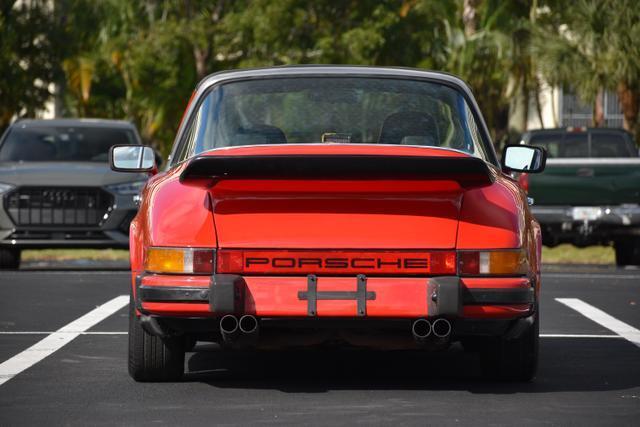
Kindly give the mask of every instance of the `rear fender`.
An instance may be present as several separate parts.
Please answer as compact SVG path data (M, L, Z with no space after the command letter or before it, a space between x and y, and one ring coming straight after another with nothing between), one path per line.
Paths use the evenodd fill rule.
M132 285L135 294L135 278L144 271L145 249L153 246L176 247L195 247L216 248L217 242L209 194L206 188L193 187L182 185L178 179L180 166L167 173L157 175L149 181L142 195L142 201L138 214L131 223L130 234L130 258L132 274Z
M527 229L525 218L525 207L519 187L514 181L500 176L493 184L489 186L469 189L464 193L458 230L457 249L499 249L520 248L525 244Z

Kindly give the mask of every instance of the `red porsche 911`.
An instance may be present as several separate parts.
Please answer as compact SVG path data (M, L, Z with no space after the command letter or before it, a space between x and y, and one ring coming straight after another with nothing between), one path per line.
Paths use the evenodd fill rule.
M386 349L442 349L459 340L466 349L480 353L484 371L493 378L528 381L535 375L538 355L541 238L539 226L530 213L527 198L509 172L542 172L546 160L544 149L522 145L507 146L499 163L477 103L465 83L452 75L410 69L338 66L305 66L233 71L213 74L198 84L179 129L167 167L159 173L151 147L119 145L110 150L111 167L118 172L148 172L151 176L142 193L142 203L129 231L132 275L129 340L129 373L137 381L175 381L183 375L185 354L198 340L219 343L221 352L234 348L254 349L335 344Z

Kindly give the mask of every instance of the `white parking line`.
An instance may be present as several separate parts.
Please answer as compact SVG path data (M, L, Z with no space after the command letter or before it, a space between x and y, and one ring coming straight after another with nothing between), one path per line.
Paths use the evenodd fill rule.
M603 339L625 339L618 335L614 335L592 334L540 334L540 338L580 338Z
M569 307L595 322L610 330L639 347L640 347L640 330L611 316L603 311L577 298L556 298L557 301Z
M0 386L21 372L27 369L61 348L70 342L82 333L113 314L128 304L129 300L129 296L125 295L121 295L109 301L59 329L41 340L29 348L0 364Z
M0 335L47 335L55 333L64 334L92 335L125 335L129 332L121 331L62 331L64 332L56 331L0 331Z

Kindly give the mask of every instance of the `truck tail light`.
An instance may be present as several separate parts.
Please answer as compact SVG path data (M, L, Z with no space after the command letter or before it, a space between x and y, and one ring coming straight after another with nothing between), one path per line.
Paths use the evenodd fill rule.
M520 249L514 250L476 251L459 251L459 267L460 275L466 276L487 275L525 275L528 270L528 263L525 250Z
M145 271L155 273L188 274L213 274L214 268L215 250L206 248L182 248L152 247L147 250L145 258Z
M525 173L522 173L518 178L518 183L521 188L527 193L529 192L529 175Z

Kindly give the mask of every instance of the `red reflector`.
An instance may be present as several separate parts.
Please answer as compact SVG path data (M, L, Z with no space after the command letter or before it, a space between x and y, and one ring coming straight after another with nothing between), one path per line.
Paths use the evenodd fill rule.
M193 250L193 272L196 273L209 273L209 274L213 272L213 266L214 250Z
M217 272L222 273L243 273L244 256L242 250L219 250L217 258Z
M480 253L476 251L472 252L459 252L460 260L460 273L466 275L476 275L480 274Z
M312 251L294 250L290 251L240 250L219 250L217 272L234 274L289 275L323 274L346 275L364 274L371 275L452 275L456 273L456 253L452 251L435 251L431 252L409 251Z
M457 258L455 252L432 252L431 255L431 274L443 274L443 275L456 273L456 262Z

